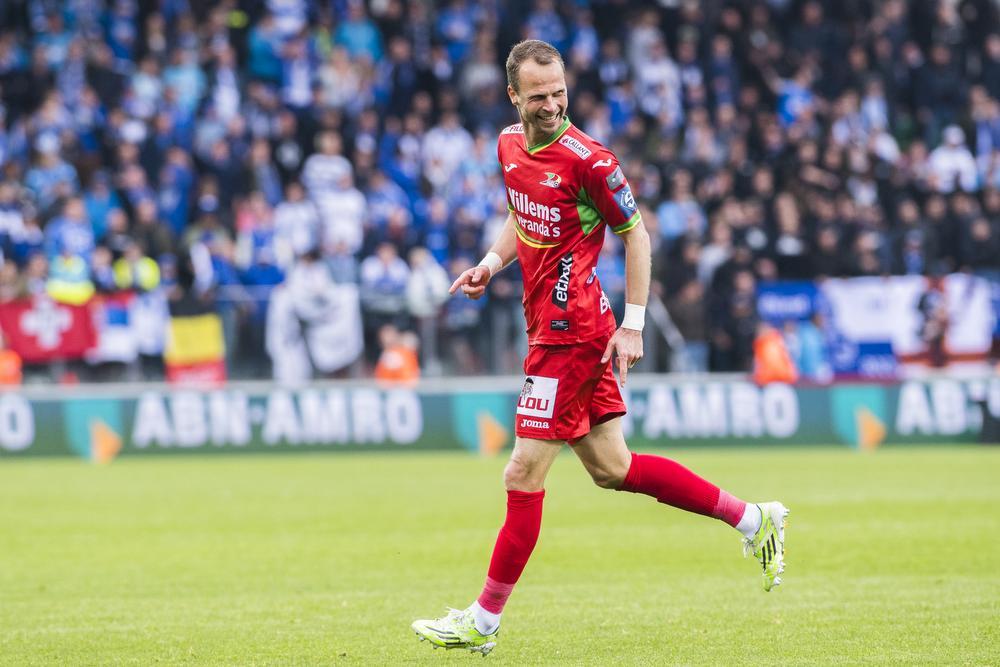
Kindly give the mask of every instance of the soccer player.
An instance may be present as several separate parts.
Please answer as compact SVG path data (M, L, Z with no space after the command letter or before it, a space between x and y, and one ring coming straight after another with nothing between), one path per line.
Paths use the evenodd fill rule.
M557 50L543 41L527 40L513 46L506 63L509 96L522 121L501 131L498 146L510 213L500 235L479 265L461 273L450 289L475 300L482 297L491 278L506 265L519 259L524 278L524 304L530 347L524 366L527 377L517 403L514 450L504 472L508 511L495 545L482 593L470 606L437 619L414 621L412 630L436 647L463 648L486 655L495 647L502 611L530 556L539 535L546 474L564 444L568 443L596 484L604 488L648 495L667 505L722 520L743 533L744 553L752 552L762 565L765 591L779 584L783 565L784 519L789 511L779 502L749 504L722 490L671 459L629 452L620 423L625 407L612 369L616 360L620 384L625 385L628 369L643 356L641 333L650 280L650 243L630 188L614 154L571 124L566 115L567 93L563 63ZM617 325L595 271L606 226L622 239L626 254L626 307L621 327Z

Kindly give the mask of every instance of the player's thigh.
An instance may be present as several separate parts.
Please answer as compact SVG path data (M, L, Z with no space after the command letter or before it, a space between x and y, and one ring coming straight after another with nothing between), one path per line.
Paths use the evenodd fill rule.
M505 487L509 490L530 491L540 491L544 486L544 482L551 465L562 448L562 442L529 438L517 437L513 451L504 472Z
M571 446L572 449L593 479L598 485L607 488L618 488L624 480L631 464L631 456L624 438L620 416L594 426L589 433Z

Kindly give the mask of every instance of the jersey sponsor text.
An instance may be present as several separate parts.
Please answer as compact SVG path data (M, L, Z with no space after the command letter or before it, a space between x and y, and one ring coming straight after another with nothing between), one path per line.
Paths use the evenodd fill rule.
M545 224L525 218L518 213L517 219L522 228L527 232L548 238L556 238L560 236L561 231L559 227Z
M567 310L570 283L570 279L573 263L573 253L570 251L560 258L557 268L557 273L555 285L552 294L552 303L563 311Z
M559 222L562 218L559 206L549 206L538 203L532 200L526 195L511 188L508 188L509 197L514 209L523 214L528 215L545 222Z
M592 151L580 141L574 137L568 134L564 134L559 143L578 155L582 159L586 159L592 155Z

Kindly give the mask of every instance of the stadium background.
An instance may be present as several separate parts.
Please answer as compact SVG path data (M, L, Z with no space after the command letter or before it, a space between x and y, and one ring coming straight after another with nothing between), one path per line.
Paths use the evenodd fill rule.
M452 278L481 257L507 212L494 146L498 130L516 119L504 93L503 59L511 43L532 36L555 43L566 60L571 120L620 156L654 243L653 286L640 372L629 377L627 432L635 448L660 447L743 495L779 495L793 510L788 585L762 600L732 540L687 517L594 491L570 461L558 461L551 476L542 541L504 623L510 634L491 658L510 664L998 663L997 601L997 449L972 443L999 440L1000 380L996 373L1000 263L1000 8L991 0L416 2L396 0L5 0L0 5L0 378L0 399L0 664L291 664L440 662L395 639L430 605L461 604L479 582L502 505L501 470L506 449L525 345L517 265L503 271L480 302L445 297ZM597 271L618 315L623 307L624 261L618 240L609 239Z
M386 375L517 373L524 347L517 266L505 272L482 302L445 298L450 279L482 255L505 216L505 199L494 151L497 131L516 119L505 94L504 55L516 39L543 36L565 53L572 120L622 158L654 242L654 302L642 371L750 371L761 321L780 327L802 374L821 383L836 374L895 376L898 356L948 363L946 299L934 278L958 272L984 279L950 297L952 317L974 317L974 341L951 351L964 359L986 360L990 349L1000 262L1000 48L995 2L846 2L480 3L326 2L56 2L16 0L3 3L0 45L0 250L0 322L10 346L23 358L28 381L163 379L166 332L179 342L165 353L171 377L271 378L370 377L383 351ZM837 318L825 300L802 309L803 283L790 294L774 282L899 275L913 318L858 335L849 320L878 320L879 309ZM598 270L615 310L623 308L624 270L621 244L609 240ZM26 331L15 323L25 311L34 313ZM168 317L210 316L168 326ZM29 305L43 295L62 305Z

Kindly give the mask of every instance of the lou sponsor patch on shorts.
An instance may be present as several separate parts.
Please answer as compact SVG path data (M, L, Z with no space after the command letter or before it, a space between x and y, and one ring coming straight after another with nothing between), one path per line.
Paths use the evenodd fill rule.
M559 379L541 376L527 376L519 397L516 411L518 415L548 419L552 417Z

